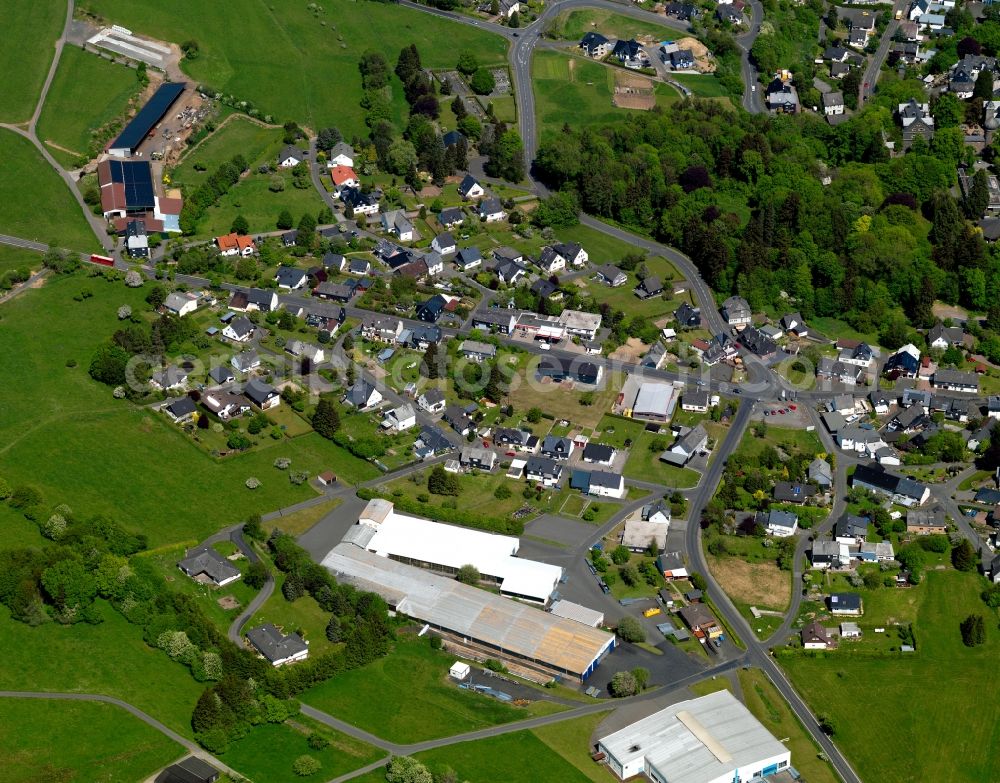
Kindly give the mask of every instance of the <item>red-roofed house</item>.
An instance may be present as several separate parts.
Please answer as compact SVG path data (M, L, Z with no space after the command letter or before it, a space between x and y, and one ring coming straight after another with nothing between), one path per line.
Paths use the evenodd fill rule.
M348 187L359 187L360 183L352 167L345 166L336 166L330 169L330 173L331 179L335 188L335 195L339 196L343 188Z
M215 242L220 250L220 254L224 256L229 256L240 255L245 257L251 255L256 252L256 247L251 237L239 235L234 233L215 238Z

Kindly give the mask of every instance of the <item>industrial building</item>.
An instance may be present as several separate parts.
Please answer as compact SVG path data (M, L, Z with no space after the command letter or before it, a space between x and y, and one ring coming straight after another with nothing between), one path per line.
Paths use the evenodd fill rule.
M667 422L671 418L677 402L676 390L671 384L663 383L648 382L642 383L635 397L631 410L631 416L635 418L658 422Z
M381 498L375 498L370 501L359 517L359 523L349 530L344 540L377 555L410 565L454 576L462 566L470 564L476 567L484 581L499 586L501 594L546 605L563 575L562 567L516 557L520 544L518 538L440 523L397 513L392 502Z
M790 766L790 751L780 742L726 689L702 697L677 703L598 740L597 747L616 776L624 780L643 773L653 781L676 783L732 783L736 781L751 781L770 776Z
M168 82L161 85L150 99L109 146L108 153L113 156L123 158L132 156L148 135L167 113L186 87L186 83L172 83Z
M518 667L526 677L529 672L548 678L556 674L582 681L587 679L616 644L616 636L577 621L558 617L526 604L498 596L490 592L377 555L348 542L340 542L321 562L338 580L381 595L393 609L427 624L475 655L498 658Z

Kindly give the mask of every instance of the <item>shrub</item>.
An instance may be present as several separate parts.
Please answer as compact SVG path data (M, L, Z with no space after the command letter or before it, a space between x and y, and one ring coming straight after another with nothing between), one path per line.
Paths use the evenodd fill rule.
M623 641L635 643L645 641L646 637L645 630L636 618L629 616L624 616L619 622L617 634Z
M310 748L314 750L322 750L326 748L331 744L329 738L322 734L314 731L309 736L307 742Z
M621 671L614 674L610 682L609 687L612 696L619 698L632 696L636 694L639 689L635 678L631 672L625 671Z
M512 494L512 492L509 487L505 484L500 484L496 489L494 493L494 497L499 500L504 500L510 498Z
M255 477L251 477L246 480L245 484L247 488L252 490L261 487L261 482Z
M317 773L322 767L321 763L313 757L306 754L298 757L293 763L292 768L295 774L302 777L306 777Z

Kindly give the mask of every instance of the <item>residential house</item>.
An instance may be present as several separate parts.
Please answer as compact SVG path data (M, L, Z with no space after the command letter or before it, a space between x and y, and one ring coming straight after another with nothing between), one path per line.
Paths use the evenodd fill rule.
M543 278L539 278L531 284L530 291L534 294L538 296L540 300L548 299L558 292L558 287L550 281Z
M554 460L544 457L532 455L528 458L525 465L526 480L540 483L545 486L554 486L558 484L562 476L562 466Z
M272 290L252 288L244 292L240 290L234 293L228 305L230 310L248 312L252 311L269 312L278 309L279 303L277 293Z
M669 505L661 503L647 505L641 510L640 514L631 516L626 519L622 537L622 545L635 552L647 551L655 543L657 550L661 552L666 548L668 532L671 518ZM651 510L649 514L645 513L647 509Z
M616 59L627 67L639 68L645 58L641 45L634 39L627 40L623 39L618 39L612 49L611 56Z
M571 475L570 487L589 495L621 499L625 493L625 487L624 480L621 474L602 471L595 471L591 472L579 470L574 470Z
M595 313L566 309L559 315L557 320L565 329L567 334L587 340L594 340L600 328L602 321L602 316Z
M891 498L895 502L905 506L920 506L930 498L930 490L926 486L907 477L898 475L885 470L882 466L861 464L857 466L852 477L852 486L858 486Z
M163 305L166 311L175 315L181 317L195 311L198 303L198 295L191 293L186 293L174 292L167 295Z
M396 209L381 214L380 218L383 231L393 234L402 242L409 242L414 240L414 226L406 216L405 212L400 209Z
M138 219L130 220L126 223L125 240L125 248L130 258L149 259L149 244L144 220Z
M792 82L791 75L785 72L776 75L766 87L766 101L769 111L777 113L796 114L800 109L799 99L796 88Z
M715 16L721 22L728 23L735 26L742 26L744 20L742 12L734 8L732 4L720 4L716 9Z
M499 199L491 197L482 200L479 205L478 212L480 219L488 223L499 222L505 220L507 216Z
M303 270L286 265L282 265L278 267L275 279L279 288L294 290L304 287L308 279L306 274Z
M973 372L967 372L951 369L939 369L934 372L932 379L933 388L977 394L979 381L977 374Z
M688 578L689 574L687 569L678 553L663 553L656 560L656 565L658 570L663 576L665 580L670 581L677 579L684 579Z
M765 526L767 534L777 537L789 537L795 534L798 528L798 516L794 513L782 510L771 509L766 512L758 512L756 519L757 523Z
M608 466L612 465L617 455L617 451L614 447L598 443L588 442L583 451L582 458L585 463L598 464Z
M705 449L707 445L708 435L703 425L699 423L694 428L680 428L680 435L672 445L659 456L659 460L681 467L688 463L696 453Z
M201 398L201 404L211 413L224 421L240 416L250 411L251 407L249 400L243 395L223 390L212 390L203 394Z
M695 68L695 58L693 52L689 49L678 49L671 52L669 56L671 68L675 71L690 70Z
M428 413L433 414L444 411L447 403L444 393L440 389L433 388L425 391L417 398L417 403L419 407Z
M285 352L296 358L302 359L306 359L314 365L322 363L325 358L325 350L322 346L312 345L297 339L291 339L286 343Z
M568 438L549 435L544 438L541 443L540 452L542 456L558 461L564 461L569 459L573 453L574 449L574 442Z
M474 362L479 363L490 360L495 359L497 352L496 346L492 344L473 340L464 340L459 347L459 352L466 358Z
M442 420L460 435L465 436L476 429L475 423L467 416L465 410L456 405L452 405L445 408Z
M346 303L355 295L356 287L339 283L323 282L313 289L312 295L319 298L332 300Z
M253 350L247 350L236 354L232 357L230 362L233 368L242 373L248 373L261 366L261 360L257 352Z
M845 615L858 616L863 613L863 603L860 595L855 593L834 593L829 596L827 601L830 612L835 615Z
M214 367L209 371L208 376L209 381L216 385L221 385L234 382L235 376L232 371L222 364Z
M870 520L868 517L846 514L835 523L834 534L835 541L851 546L863 544L867 537Z
M679 609L679 614L694 635L700 639L716 639L724 634L724 629L706 604L698 602L689 604Z
M159 390L168 391L173 391L182 389L186 386L189 375L187 371L175 365L171 365L163 369L152 373L149 382L152 387Z
M487 448L472 446L466 446L461 449L460 456L460 463L462 467L488 471L492 471L497 462L497 456L495 452Z
M992 395L987 398L987 406L986 411L988 419L1000 420L1000 396L996 395Z
M647 299L661 295L663 291L663 286L659 277L654 275L651 275L642 280L635 288L635 292L638 297L642 299Z
M812 621L801 629L800 636L804 650L825 650L834 649L836 645L835 641L831 637L826 629L816 621Z
M509 447L518 451L529 451L534 452L538 446L538 438L528 431L502 427L496 429L493 434L493 441L496 446Z
M843 364L855 366L867 369L871 367L875 361L877 355L873 348L864 342L848 341L838 341L838 347L840 350L837 360Z
M201 546L186 552L185 558L178 562L179 569L189 577L201 583L221 587L236 581L241 577L241 572L227 559L210 546Z
M551 276L565 269L566 261L554 248L547 246L542 249L535 263L544 274Z
M460 225L464 222L464 211L459 207L444 208L439 214L438 217L439 222L445 227L450 229Z
M432 248L438 253L442 255L448 255L456 252L456 245L455 240L451 233L444 232L437 235L431 243Z
M297 246L298 231L294 229L281 234L280 238L283 246L287 248Z
M594 385L598 384L603 376L603 366L592 362L567 359L547 355L542 357L536 372L539 378L549 377L554 381L572 380L583 384Z
M472 175L466 174L458 188L459 195L466 200L479 199L486 195L486 191L482 186Z
M809 481L817 485L823 490L829 489L833 484L833 477L832 468L829 462L817 457L810 464L808 468L808 475Z
M906 533L916 535L947 534L947 524L944 512L939 506L931 509L910 509L906 515Z
M367 315L362 319L361 328L361 334L364 340L387 343L396 343L403 329L403 324L399 319L386 316L374 315Z
M252 238L248 236L239 235L234 232L224 236L216 237L214 241L222 256L237 256L248 257L252 255L256 252L256 247Z
M739 330L745 329L751 323L752 317L752 310L747 300L739 296L732 296L725 300L720 311L722 316L730 327L734 327Z
M891 406L895 403L895 398L884 392L874 390L868 394L869 401L875 414L879 416L887 415Z
M262 410L266 410L279 406L281 400L280 393L272 386L258 379L252 379L246 383L243 392L245 396L253 405Z
M416 307L416 316L418 320L430 323L436 323L449 305L449 300L440 294L436 294Z
M610 264L605 264L597 268L597 276L601 282L611 287L617 287L625 284L628 278L625 272Z
M798 482L784 481L780 481L775 484L773 494L776 501L782 503L789 503L802 504L816 495L818 490L816 486L811 484Z
M293 145L285 145L278 154L278 166L284 168L293 168L306 159L306 153L299 148Z
M903 378L916 378L919 371L921 353L912 343L903 346L894 354L887 359L883 372L892 379Z
M446 438L442 432L435 427L424 426L414 444L414 451L416 458L422 460L431 458L436 455L450 451L453 447L450 441Z
M710 397L708 391L697 390L699 391L685 392L681 401L681 407L683 411L705 413L709 410Z
M738 340L739 344L750 353L762 359L767 359L773 356L777 351L777 346L775 342L766 336L758 329L751 325L747 325L741 330Z
M585 54L596 59L603 59L611 50L612 46L609 40L604 36L596 32L590 31L584 35L579 44L579 48L583 50Z
M830 568L838 568L850 566L851 557L848 544L827 540L815 540L812 545L810 560L813 568L823 570Z
M654 369L659 369L665 360L667 355L666 348L658 342L653 344L640 361L640 365L645 368Z
M673 314L680 328L697 328L701 326L701 316L700 309L692 306L685 301Z
M817 379L836 381L848 386L855 386L864 376L864 370L856 366L846 364L828 357L821 357L816 369L816 375Z
M349 212L349 216L354 217L361 215L370 216L378 214L380 208L377 196L373 193L368 193L364 192L358 187L346 187L340 188L339 197Z
M167 415L176 423L184 423L191 420L197 411L197 407L192 399L186 396L182 396L170 402L162 408Z
M570 266L580 267L587 263L589 256L586 250L584 250L580 244L573 242L568 243L557 243L552 246L566 261Z
M328 167L333 168L339 166L353 167L355 154L353 147L345 142L338 142L330 151L328 159Z
M914 98L909 101L898 105L897 116L902 127L903 143L904 149L908 149L912 144L914 139L919 136L929 143L934 136L934 121L927 103L920 104Z
M843 93L839 91L832 91L827 93L822 94L821 98L824 114L827 116L834 116L843 115L845 110L845 105Z
M461 249L456 255L455 262L459 269L463 271L468 271L477 267L481 266L483 260L480 250L476 247L470 247Z
M344 403L359 410L364 410L372 408L378 405L382 402L383 396L379 390L372 384L362 378L358 378L352 386L347 391L344 398Z
M929 347L944 350L952 346L962 346L964 338L964 331L962 327L958 326L945 327L939 320L928 332L927 339Z
M203 760L194 756L190 756L166 768L156 779L156 783L216 783L220 776L219 771Z
M360 180L352 167L348 166L338 165L329 169L329 174L334 187L334 196L341 197L346 189L360 189Z
M248 641L272 666L276 667L304 660L308 657L308 644L296 632L286 635L282 634L273 624L269 623L250 630L247 634Z

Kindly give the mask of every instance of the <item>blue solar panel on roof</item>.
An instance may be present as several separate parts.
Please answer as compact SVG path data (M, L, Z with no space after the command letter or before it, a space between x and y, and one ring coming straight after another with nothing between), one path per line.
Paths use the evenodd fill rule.
M164 83L130 122L111 146L111 149L127 149L133 152L153 128L163 117L173 103L186 87L186 83Z
M125 192L126 206L127 210L144 209L150 209L155 206L151 167L147 161L123 161L111 159L108 161L112 182L123 184Z

